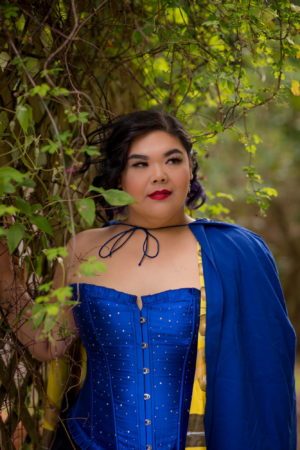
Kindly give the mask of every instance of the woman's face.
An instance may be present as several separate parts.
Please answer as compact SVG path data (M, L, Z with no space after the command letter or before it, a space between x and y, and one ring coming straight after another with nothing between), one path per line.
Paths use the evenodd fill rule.
M192 175L191 163L188 154L178 138L163 131L153 131L134 140L130 148L126 166L121 176L121 183L122 189L130 194L138 203L128 206L128 219L137 224L147 222L148 226L158 224L172 223L176 224L184 222L184 206Z

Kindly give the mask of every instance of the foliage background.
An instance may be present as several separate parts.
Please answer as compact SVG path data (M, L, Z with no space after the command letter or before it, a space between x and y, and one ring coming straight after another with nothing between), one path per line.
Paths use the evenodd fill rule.
M87 173L78 172L87 157L97 161L99 154L97 147L88 145L88 136L98 125L119 114L153 107L173 113L185 124L193 137L201 168L201 178L208 195L208 202L196 215L211 218L233 220L262 234L273 251L277 260L292 322L300 335L299 268L299 188L300 157L298 139L300 124L299 34L300 8L289 1L219 0L208 1L180 0L143 1L91 0L17 1L1 1L0 102L0 214L3 221L0 234L25 266L28 289L36 303L34 314L36 324L44 323L47 332L53 326L58 309L49 302L54 265L64 253L64 246L71 235L85 228L99 225L94 197L88 190L95 173L95 164ZM6 326L1 333L2 350L0 398L3 412L0 424L4 448L12 448L17 427L24 427L21 438L23 448L40 448L40 420L44 394L44 367L30 358L27 351L19 346ZM123 202L115 192L101 192L113 204ZM59 304L66 302L67 291L61 291ZM9 382L15 379L13 390Z

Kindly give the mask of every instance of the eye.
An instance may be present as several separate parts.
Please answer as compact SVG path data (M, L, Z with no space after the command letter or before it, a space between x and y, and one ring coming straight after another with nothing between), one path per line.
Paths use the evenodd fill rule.
M142 161L134 163L131 167L147 167L148 163L147 165L147 162L143 162Z
M180 164L182 161L182 159L178 157L175 157L171 158L167 160L167 164Z

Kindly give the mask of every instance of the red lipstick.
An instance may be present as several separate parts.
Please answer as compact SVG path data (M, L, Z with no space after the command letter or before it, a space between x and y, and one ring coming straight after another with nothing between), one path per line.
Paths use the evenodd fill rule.
M163 189L165 190L159 190L155 191L150 194L149 195L150 198L156 200L162 200L168 197L171 193L172 192L167 190Z

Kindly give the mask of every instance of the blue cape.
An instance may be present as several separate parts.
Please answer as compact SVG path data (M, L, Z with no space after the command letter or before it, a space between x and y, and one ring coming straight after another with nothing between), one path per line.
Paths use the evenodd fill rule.
M207 450L296 450L296 410L294 373L295 351L295 333L289 320L273 257L265 243L258 235L237 225L200 219L188 225L202 247L202 253L207 302L205 347L207 380L205 423Z

